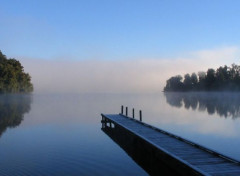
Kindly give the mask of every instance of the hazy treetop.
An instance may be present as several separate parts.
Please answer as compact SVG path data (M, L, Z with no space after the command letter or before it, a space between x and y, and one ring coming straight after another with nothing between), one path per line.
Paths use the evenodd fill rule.
M192 73L192 75L188 74L188 73L184 75L184 79L182 82L182 78L180 75L174 76L170 78L166 81L166 85L164 89L164 91L240 91L240 66L233 63L230 67L226 66L220 67L215 70L211 68L208 69L207 72L198 72L198 78L196 74L197 73Z
M21 64L18 60L11 58L8 59L0 50L0 93L13 93L28 92L32 92L33 90L33 86L31 82L31 78L29 74L24 72L23 66Z

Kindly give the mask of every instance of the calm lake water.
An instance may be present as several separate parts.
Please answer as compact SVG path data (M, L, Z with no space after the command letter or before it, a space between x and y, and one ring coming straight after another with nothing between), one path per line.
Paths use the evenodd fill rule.
M240 94L222 93L166 93L140 95L136 94L57 94L7 95L0 95L0 176L39 175L55 176L68 175L148 175L148 173L143 169L116 143L101 130L101 113L119 113L121 105L129 106L130 111L133 106L137 112L140 108L143 112L143 121L170 132L186 138L236 159L240 161Z

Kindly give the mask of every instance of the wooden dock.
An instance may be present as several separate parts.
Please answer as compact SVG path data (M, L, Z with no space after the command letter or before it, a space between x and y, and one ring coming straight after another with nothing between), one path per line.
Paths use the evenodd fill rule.
M102 122L106 125L111 128L115 128L116 125L120 126L134 135L140 138L149 144L155 149L154 154L158 156L162 162L163 162L181 175L202 175L225 176L240 176L240 162L219 153L187 140L145 123L137 120L133 118L128 117L122 114L102 114Z

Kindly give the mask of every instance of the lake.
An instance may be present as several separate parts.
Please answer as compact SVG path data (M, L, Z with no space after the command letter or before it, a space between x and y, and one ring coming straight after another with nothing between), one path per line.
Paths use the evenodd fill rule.
M21 95L0 95L0 176L39 175L55 176L68 175L148 175L148 172L141 167L116 143L101 129L101 113L119 113L121 109L121 105L128 106L131 116L131 110L134 106L136 112L142 109L143 117L143 121L152 125L190 140L217 151L240 161L240 94L236 93L170 93L148 94L99 94L43 94Z

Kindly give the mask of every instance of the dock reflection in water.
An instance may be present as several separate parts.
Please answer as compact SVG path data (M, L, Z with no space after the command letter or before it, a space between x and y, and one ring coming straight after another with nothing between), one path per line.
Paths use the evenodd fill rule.
M118 125L113 123L112 121L111 123L104 121L102 121L102 131L107 135L126 152L132 159L150 175L181 175L175 171L164 163L164 158L159 157L158 152L158 150L151 145L132 133Z

